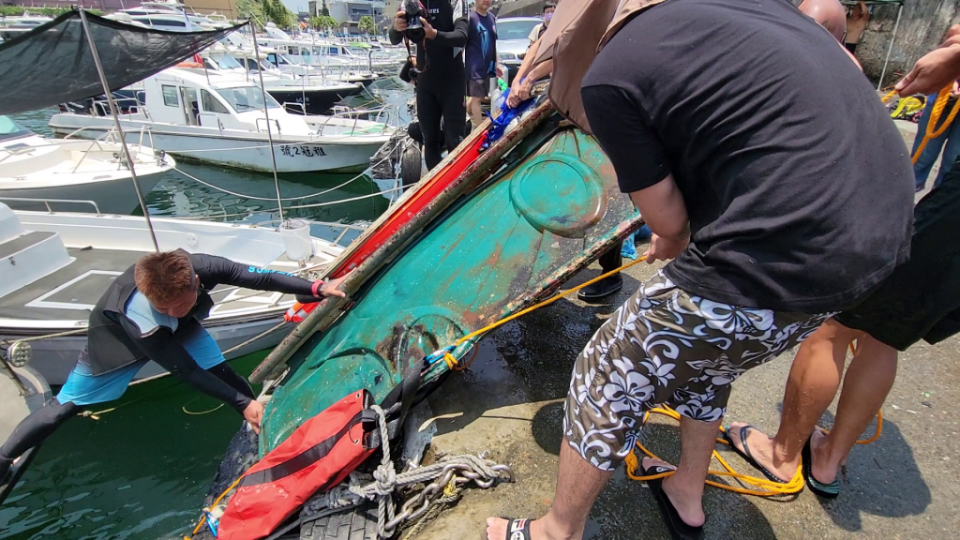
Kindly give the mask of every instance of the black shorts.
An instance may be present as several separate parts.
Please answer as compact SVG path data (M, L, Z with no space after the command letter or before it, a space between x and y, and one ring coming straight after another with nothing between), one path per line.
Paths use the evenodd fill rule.
M491 77L487 77L482 79L471 79L467 81L466 94L469 97L488 97L489 93Z
M944 340L960 331L960 159L945 176L943 182L920 201L915 208L913 233L909 260L901 265L862 302L854 308L837 315L836 320L847 327L864 331L883 343L902 351L922 339L932 344Z

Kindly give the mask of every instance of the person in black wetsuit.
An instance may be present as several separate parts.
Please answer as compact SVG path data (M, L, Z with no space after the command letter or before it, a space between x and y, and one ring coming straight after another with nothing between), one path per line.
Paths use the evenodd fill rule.
M225 258L177 250L147 255L115 280L99 300L90 316L87 345L81 353L76 365L55 399L23 420L0 448L0 483L4 479L14 460L47 438L65 421L81 412L86 406L118 399L141 368L151 360L203 393L226 402L239 412L257 433L263 409L249 384L227 364L217 344L199 322L208 316L214 304L209 292L219 284L277 292L319 299L325 296L345 296L338 288L343 279L313 282L287 274L236 263Z
M425 38L417 46L417 66L419 70L416 93L417 113L424 144L424 159L429 170L441 162L443 149L453 150L463 138L465 126L466 112L464 101L464 85L465 71L462 51L466 43L468 26L465 11L456 13L448 0L421 0L425 17L421 17ZM395 45L403 41L407 23L405 11L400 10L389 33L390 42Z

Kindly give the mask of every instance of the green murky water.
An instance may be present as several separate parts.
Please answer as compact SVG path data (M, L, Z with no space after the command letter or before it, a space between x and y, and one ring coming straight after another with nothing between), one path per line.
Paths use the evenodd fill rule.
M101 415L101 419L79 418L68 422L45 443L13 494L0 507L0 540L86 539L90 540L182 538L194 525L207 489L228 442L241 423L241 416L226 406L205 414L191 415L184 411L203 412L216 408L218 403L171 377L132 386L119 401L102 405L102 409L117 408ZM146 198L151 215L174 216L197 216L228 221L259 222L276 219L276 201L256 199L275 197L273 176L181 162L178 168L211 184L248 197L227 194L198 183L172 170ZM373 220L388 207L388 200L379 196L336 205L289 211L285 213L322 221L354 223ZM280 176L282 197L302 197L340 185L354 175L297 174ZM323 195L284 203L289 205L344 200L384 189L364 177ZM16 120L44 136L51 135L46 125L53 109L15 116ZM410 96L410 91L388 83L379 87L378 96L390 104L403 105ZM235 360L231 363L242 375L248 375L266 352ZM315 226L314 234L330 233Z

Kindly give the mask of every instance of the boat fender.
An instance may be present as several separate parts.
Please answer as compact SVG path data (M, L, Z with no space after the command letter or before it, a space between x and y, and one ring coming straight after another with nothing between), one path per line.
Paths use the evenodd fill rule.
M245 473L218 524L218 539L223 540L257 540L268 536L290 516L296 512L314 493L326 491L340 483L372 454L375 447L370 435L377 430L377 415L368 409L374 403L371 394L365 389L351 394L302 424L294 433Z
M320 302L302 303L298 301L285 312L284 319L286 322L299 323L303 321L312 311L314 311Z

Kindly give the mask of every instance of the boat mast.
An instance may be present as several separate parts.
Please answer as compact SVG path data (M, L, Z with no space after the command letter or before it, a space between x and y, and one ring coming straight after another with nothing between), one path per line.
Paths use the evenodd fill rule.
M284 221L280 189L278 177L276 159L271 127L268 110L267 97L268 95L265 90L263 79L263 70L258 68L257 72L259 77L260 88L263 95L263 109L266 119L268 139L270 146L270 152L272 160L273 173L278 206L278 210L281 223ZM254 53L259 61L259 52L254 21L249 21L254 49Z
M159 246L146 203L136 174L134 160L130 152L120 123L118 109L106 78L100 58L98 54L95 42L91 33L85 11L80 8L79 13L82 24L105 95L118 133L124 156L127 161L140 206L145 218L155 250L160 251Z

